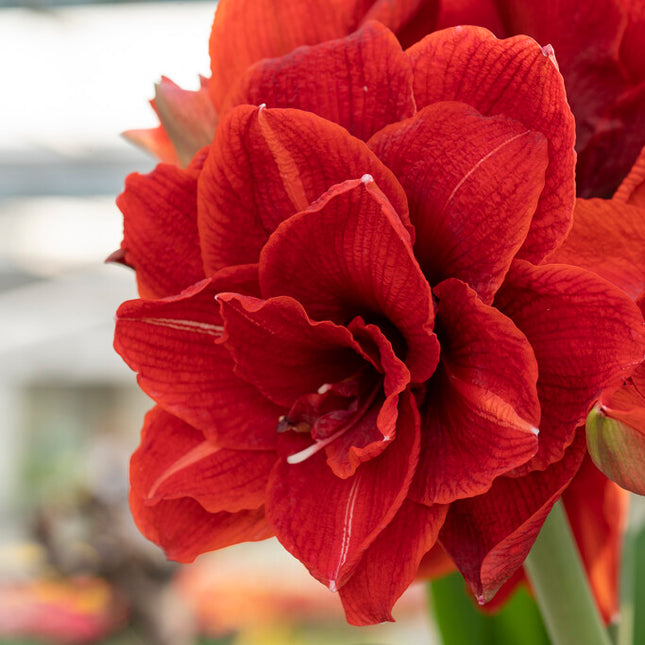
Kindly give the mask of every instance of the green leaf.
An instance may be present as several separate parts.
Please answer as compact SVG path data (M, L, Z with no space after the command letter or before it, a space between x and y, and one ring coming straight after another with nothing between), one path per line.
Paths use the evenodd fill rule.
M432 610L444 645L515 645L520 642L524 645L549 645L549 640L536 603L524 586L520 586L500 612L493 615L484 614L478 609L463 580L459 574L456 573L429 583Z
M645 525L642 525L635 535L633 581L634 584L632 605L633 609L633 644L645 643L645 612L637 608L645 607ZM632 501L636 504L636 499Z

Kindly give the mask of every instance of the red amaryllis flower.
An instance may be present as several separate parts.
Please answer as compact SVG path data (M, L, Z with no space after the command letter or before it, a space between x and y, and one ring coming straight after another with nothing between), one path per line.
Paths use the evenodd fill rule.
M541 263L561 243L570 227L574 193L573 123L561 79L549 53L525 36L499 41L483 28L457 28L431 34L404 52L391 31L371 21L351 36L296 50L279 59L260 61L239 77L218 106L221 118L212 143L185 168L162 164L148 176L131 175L118 202L126 218L122 258L136 270L142 299L125 303L118 311L115 345L157 406L146 418L141 445L133 457L131 507L140 529L175 559L187 562L203 551L274 534L321 582L338 591L350 622L362 624L390 619L392 604L414 578L421 560L439 540L483 603L519 568L548 512L579 468L585 452L584 434L575 431L602 388L630 371L643 354L642 316L621 289L578 266Z

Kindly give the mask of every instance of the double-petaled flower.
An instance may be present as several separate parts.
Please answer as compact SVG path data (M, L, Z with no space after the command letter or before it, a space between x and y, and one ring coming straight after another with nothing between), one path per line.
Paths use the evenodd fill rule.
M214 76L209 85L214 139L183 168L161 163L149 176L132 175L118 201L126 220L120 260L135 268L141 297L120 306L114 344L157 405L146 417L141 444L131 463L131 507L140 530L180 562L227 544L276 536L318 579L340 595L350 622L362 624L389 619L392 605L414 578L422 558L440 542L483 603L522 565L547 513L577 472L585 455L585 435L576 429L603 388L621 381L643 357L642 314L623 290L581 267L545 262L570 232L574 202L574 123L552 52L524 36L501 41L482 28L460 27L432 33L404 51L392 31L370 19L349 36L337 38L358 24L355 14L330 13L328 41L295 50L289 30L265 26L268 40L240 44L236 31L224 29L236 10L235 2L221 2L213 33ZM367 16L410 25L376 1ZM267 41L281 56L254 62ZM194 144L178 138L192 155Z

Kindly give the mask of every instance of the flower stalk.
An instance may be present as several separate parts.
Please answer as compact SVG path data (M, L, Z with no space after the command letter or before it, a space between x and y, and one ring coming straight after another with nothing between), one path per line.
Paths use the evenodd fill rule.
M554 645L569 645L573 643L584 643L588 645L612 645L598 612L585 575L581 559L574 542L572 533L562 507L558 501L549 515L538 537L525 562L525 569L535 591L537 602L549 634Z

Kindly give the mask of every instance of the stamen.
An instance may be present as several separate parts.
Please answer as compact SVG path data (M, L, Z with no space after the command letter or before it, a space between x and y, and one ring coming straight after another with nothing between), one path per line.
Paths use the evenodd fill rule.
M343 427L338 431L329 437L318 441L301 451L287 457L287 463L292 464L296 464L301 463L318 452L320 450L346 432L351 426Z
M341 436L355 426L358 421L369 408L380 390L380 382L372 391L363 403L354 414L351 419L346 425L341 427L337 432L324 439L318 440L308 447L287 457L287 463L292 464L296 464L301 463Z

